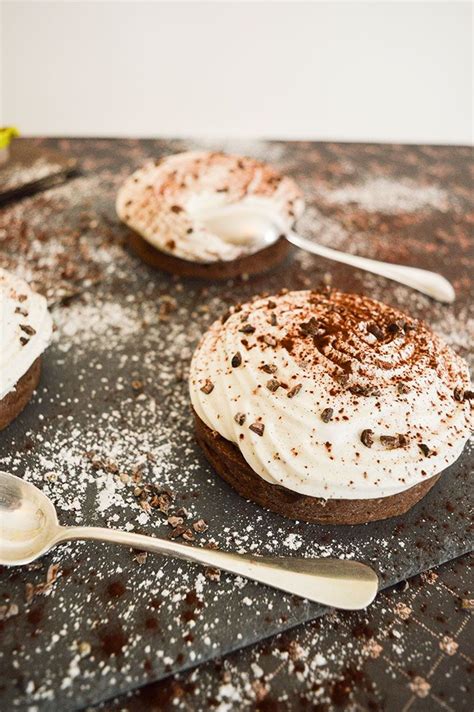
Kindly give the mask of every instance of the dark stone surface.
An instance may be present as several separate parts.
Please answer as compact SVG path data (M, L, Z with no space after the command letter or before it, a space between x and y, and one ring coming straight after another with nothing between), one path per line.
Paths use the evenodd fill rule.
M258 143L234 148L270 160L295 177L306 191L309 207L300 229L324 243L370 256L439 270L453 281L459 297L452 307L437 304L405 287L294 251L291 260L270 275L218 285L178 280L147 268L122 247L126 231L115 219L113 201L120 179L147 156L186 149L192 142L68 140L45 142L81 159L84 175L70 183L3 209L0 219L0 264L28 276L50 299L59 331L46 355L40 389L26 410L0 437L0 467L21 474L42 487L56 502L61 522L124 527L166 537L170 531L165 515L154 509L149 516L140 508L134 490L144 481L174 491L171 513L183 506L190 510L189 522L205 518L210 530L196 536L196 545L212 541L222 548L275 554L353 556L375 566L385 587L471 550L472 458L468 449L421 503L402 518L352 528L303 525L275 516L242 499L213 474L194 442L185 381L187 363L201 332L233 302L243 301L256 292L320 285L324 280L348 291L361 291L425 318L465 356L473 323L468 299L472 266L471 211L468 186L469 150L462 148ZM218 582L204 578L198 566L150 556L141 564L134 552L97 544L66 544L34 566L2 572L0 588L1 603L18 605L18 612L2 622L1 707L71 710L104 699L251 643L322 614L323 608L224 574ZM58 565L57 578L44 590L30 590L53 576ZM353 202L346 197L350 184L359 190Z

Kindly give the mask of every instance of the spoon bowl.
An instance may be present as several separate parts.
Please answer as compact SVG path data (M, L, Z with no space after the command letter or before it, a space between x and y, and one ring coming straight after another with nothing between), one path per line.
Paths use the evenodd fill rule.
M55 509L48 497L33 485L0 470L0 563L7 565L24 564L32 562L50 549L59 530L59 526Z

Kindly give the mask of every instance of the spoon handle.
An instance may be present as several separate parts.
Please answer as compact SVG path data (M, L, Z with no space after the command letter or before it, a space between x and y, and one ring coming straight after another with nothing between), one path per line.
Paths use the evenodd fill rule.
M364 608L372 602L378 590L378 576L368 565L348 560L319 558L305 559L290 557L263 557L233 553L184 545L172 540L164 540L157 538L113 529L94 527L60 527L55 543L73 540L96 540L109 542L191 561L246 577L292 594L323 604L349 610L356 610Z
M289 242L300 248L317 255L362 269L388 278L413 288L441 302L452 303L455 299L455 293L453 287L449 281L441 275L427 270L378 261L342 252L320 245L293 232L289 232L285 234Z

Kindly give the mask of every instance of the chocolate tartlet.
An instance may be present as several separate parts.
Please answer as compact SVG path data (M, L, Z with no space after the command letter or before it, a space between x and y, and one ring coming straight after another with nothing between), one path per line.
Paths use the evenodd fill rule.
M133 230L128 239L131 249L144 261L154 267L182 276L218 280L231 278L244 274L255 274L274 268L288 256L290 246L282 236L303 212L304 206L302 195L293 180L280 174L269 166L254 159L220 153L186 152L148 163L129 177L119 191L116 206L118 217ZM248 224L236 215L236 209L256 216L256 223ZM264 229L267 224L276 226L275 237L268 242L268 232Z
M472 392L466 363L424 324L386 305L360 296L335 292L286 292L234 308L225 318L213 324L197 348L191 364L190 393L195 415L197 440L216 471L242 495L282 515L303 521L337 524L357 524L404 514L430 490L444 469L458 458L470 434Z
M25 281L0 268L0 295L2 327L0 331L0 430L8 426L26 406L39 382L41 366L41 355L49 343L52 331L52 322L45 299L31 290Z

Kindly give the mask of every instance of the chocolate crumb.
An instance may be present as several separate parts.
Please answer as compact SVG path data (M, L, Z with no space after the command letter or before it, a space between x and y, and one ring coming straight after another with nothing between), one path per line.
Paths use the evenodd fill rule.
M333 408L328 407L323 410L320 417L322 421L326 423L330 422L333 416L334 412Z
M270 346L276 346L277 342L275 338L273 336L269 335L264 335L263 338L264 343Z
M246 417L247 416L243 413L238 412L234 417L235 422L239 425L241 426L245 423Z
M275 392L280 386L281 385L278 380L275 379L271 379L267 381L266 385L267 389L271 391L271 392Z
M29 339L25 337L20 337L20 342L24 347L28 342L29 344Z
M167 522L172 528L175 528L183 524L184 520L183 517L177 516L176 515L168 517Z
M374 434L372 430L370 429L364 429L361 434L360 437L362 444L369 448L372 447L374 440L373 438Z
M411 388L406 384L402 382L398 382L397 386L397 390L399 394L405 394L409 392L410 392Z
M200 533L206 532L208 528L209 528L207 522L203 519L199 519L192 524L192 526L195 532Z
M169 538L174 539L179 537L183 535L186 530L186 527L182 525L178 525L177 527L173 528L169 535Z
M264 431L265 427L263 423L255 422L249 426L250 430L251 430L260 436L263 436Z

